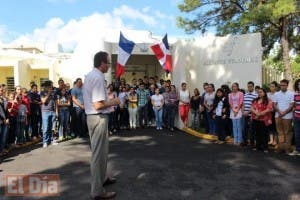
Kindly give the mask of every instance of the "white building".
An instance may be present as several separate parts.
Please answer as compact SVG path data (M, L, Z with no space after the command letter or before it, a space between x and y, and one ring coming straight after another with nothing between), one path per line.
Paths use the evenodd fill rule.
M196 87L201 90L204 82L215 83L216 88L225 83L230 84L234 82L239 82L242 88L245 87L247 82L251 80L256 84L261 85L262 79L261 70L262 62L261 39L260 33L235 36L219 37L210 36L206 37L200 37L192 40L176 39L169 36L169 40L173 61L173 73L167 77L150 48L151 45L160 41L162 37L155 37L154 39L149 31L122 31L125 37L137 43L126 66L126 72L124 76L129 83L134 78L143 78L144 75L151 76L157 75L161 78L166 78L171 79L178 87L181 82L187 82L191 92ZM119 36L119 30L109 30L101 35L91 33L80 41L72 54L54 52L50 53L44 52L36 48L24 48L26 47L0 49L0 82L3 83L16 85L29 86L30 81L34 81L39 84L44 80L48 79L53 80L56 85L59 78L63 78L67 82L72 83L75 79L79 77L83 78L93 68L93 57L95 53L101 50L107 51L111 55L112 61L112 66L109 72L105 75L108 82L114 81L115 73L115 68L117 60Z

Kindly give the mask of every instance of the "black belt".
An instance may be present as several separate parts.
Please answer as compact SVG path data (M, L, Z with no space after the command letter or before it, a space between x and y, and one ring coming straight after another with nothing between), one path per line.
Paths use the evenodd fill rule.
M88 114L91 115L108 115L110 113L97 113L95 114Z

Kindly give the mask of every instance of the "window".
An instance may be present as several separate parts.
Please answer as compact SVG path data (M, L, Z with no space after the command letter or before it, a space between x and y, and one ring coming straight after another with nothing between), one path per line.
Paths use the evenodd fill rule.
M14 77L6 77L6 81L7 91L8 93L13 92L14 92L14 88L15 82L14 81Z

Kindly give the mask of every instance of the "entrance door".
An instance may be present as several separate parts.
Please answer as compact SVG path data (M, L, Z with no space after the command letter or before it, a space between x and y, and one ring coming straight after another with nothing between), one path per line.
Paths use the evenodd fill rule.
M131 83L133 78L139 79L142 78L142 80L144 76L148 74L147 73L146 66L140 65L126 65L126 73L122 76L125 78L126 82L127 83Z

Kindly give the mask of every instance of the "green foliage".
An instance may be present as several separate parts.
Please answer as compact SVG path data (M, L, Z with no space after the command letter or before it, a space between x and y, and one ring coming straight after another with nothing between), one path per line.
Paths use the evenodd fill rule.
M293 58L291 63L292 67L293 78L296 79L296 78L300 78L300 54L299 54L294 58Z
M231 34L242 34L256 32L262 32L262 42L264 49L264 54L266 58L275 42L279 42L282 36L282 32L283 30L287 32L288 36L289 47L300 51L300 33L295 34L296 28L300 26L300 14L298 6L299 0L184 0L178 7L183 14L177 18L177 25L188 33L192 33L196 31L206 32L211 27L216 28L216 34L220 36Z

